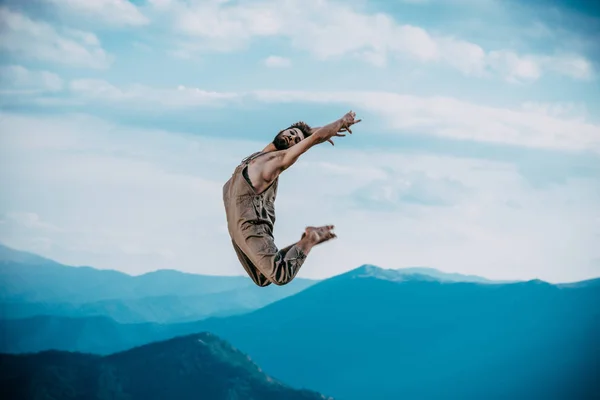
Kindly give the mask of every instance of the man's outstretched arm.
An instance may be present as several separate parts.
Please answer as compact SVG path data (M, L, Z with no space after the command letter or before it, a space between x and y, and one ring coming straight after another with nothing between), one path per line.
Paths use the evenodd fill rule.
M339 132L348 131L351 133L350 126L361 121L360 120L354 121L355 114L351 111L342 118L322 127L313 129L312 135L293 146L288 149L280 151L278 155L264 164L262 178L269 182L273 180L282 172L287 169L297 161L299 157L315 145L328 141L332 143L331 138L336 136L341 137L346 136Z

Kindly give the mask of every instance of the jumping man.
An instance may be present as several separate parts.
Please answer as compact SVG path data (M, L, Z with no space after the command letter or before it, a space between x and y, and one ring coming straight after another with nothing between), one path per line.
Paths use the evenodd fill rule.
M307 227L298 242L282 249L277 248L274 241L273 232L275 217L274 203L276 198L279 175L295 163L301 155L313 146L327 141L333 145L332 138L346 136L340 132L352 132L350 127L361 120L355 120L355 113L350 111L340 119L320 128L312 128L303 122L299 122L279 132L271 143L260 152L255 153L244 159L236 168L230 179L223 186L223 196L229 232L238 258L244 268L256 285L263 287L271 284L284 285L288 283L295 277L311 249L316 245L335 238L332 225L317 227Z

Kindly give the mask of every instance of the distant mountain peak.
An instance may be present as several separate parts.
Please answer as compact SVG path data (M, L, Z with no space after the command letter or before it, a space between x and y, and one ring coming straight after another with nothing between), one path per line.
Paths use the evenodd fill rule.
M237 363L248 363L247 365L256 371L261 372L259 368L252 361L249 356L246 355L221 338L209 332L202 332L176 337L159 342L155 342L143 345L124 352L113 355L117 357L123 354L135 353L156 352L157 349L164 348L168 348L170 352L176 352L176 349L183 349L187 352L195 350L198 352L209 354L216 359L230 363L234 361Z
M370 274L374 274L384 270L383 268L373 265L369 264L365 264L349 272L354 272L355 275Z
M18 263L39 264L58 264L54 261L46 258L33 253L12 248L1 243L0 244L0 262L14 262Z
M536 278L528 281L527 282L531 284L536 284L551 285L551 284L538 278Z
M372 278L391 281L397 281L420 280L428 281L437 280L426 274L410 273L404 273L399 270L386 269L369 264L366 264L339 276L352 279L359 278Z
M479 276L445 272L429 267L412 267L396 269L386 269L370 264L366 264L340 275L347 278L373 278L391 281L429 281L452 282L490 283L506 283L509 281L494 281Z

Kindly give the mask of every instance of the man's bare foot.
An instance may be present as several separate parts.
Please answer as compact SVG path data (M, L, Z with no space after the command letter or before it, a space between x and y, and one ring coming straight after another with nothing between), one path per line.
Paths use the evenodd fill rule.
M335 227L332 225L326 225L328 226L316 227L307 227L303 236L309 241L312 246L319 244L337 237L332 231Z
M315 245L319 244L337 237L332 231L335 227L332 225L326 225L328 226L316 227L307 227L304 232L301 239L297 244L298 248L305 254L307 255Z

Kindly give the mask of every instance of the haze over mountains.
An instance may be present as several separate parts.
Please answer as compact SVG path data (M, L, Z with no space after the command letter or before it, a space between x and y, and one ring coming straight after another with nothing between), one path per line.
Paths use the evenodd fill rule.
M63 316L45 316L1 321L2 352L17 353L54 349L109 354L145 344L200 332L212 332L250 356L268 374L294 387L303 387L333 396L337 399L446 398L476 399L589 398L600 393L596 377L600 375L600 279L565 285L555 285L536 280L526 282L500 283L426 269L404 270L387 270L367 265L326 280L246 314L190 322L163 324L151 323L123 324L106 317L67 318Z

